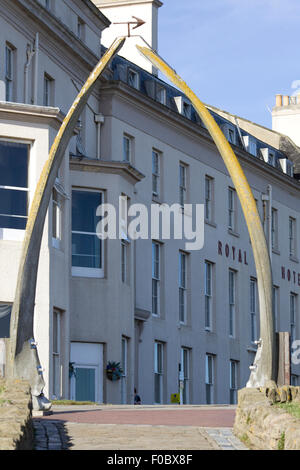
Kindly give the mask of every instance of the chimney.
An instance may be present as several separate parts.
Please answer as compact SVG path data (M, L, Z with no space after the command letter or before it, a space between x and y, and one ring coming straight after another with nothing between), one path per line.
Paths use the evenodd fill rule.
M290 97L288 95L284 95L283 98L283 106L288 106L290 103Z
M277 94L276 97L276 107L281 107L282 105L282 96L281 94Z

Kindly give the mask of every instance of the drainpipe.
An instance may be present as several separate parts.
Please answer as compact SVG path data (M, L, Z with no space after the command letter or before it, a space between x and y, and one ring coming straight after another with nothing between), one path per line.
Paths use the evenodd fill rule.
M267 189L269 199L268 210L268 218L269 242L269 251L270 261L272 265L272 186L268 184Z
M262 194L263 207L264 217L263 223L265 231L268 233L267 239L268 245L268 250L269 254L271 264L272 262L272 186L268 184L267 189L267 194Z
M99 160L101 159L101 126L104 122L105 119L103 115L101 114L95 114L94 119L94 120L96 124L97 142L96 158Z
M36 105L38 101L38 69L39 49L39 33L36 33L35 43L34 50L35 55L34 72L34 83L33 100L33 104L35 104Z
M24 103L27 104L28 102L28 77L29 67L31 63L33 57L35 53L33 49L31 44L28 44L27 47L26 56L27 54L27 62L25 63L24 74Z

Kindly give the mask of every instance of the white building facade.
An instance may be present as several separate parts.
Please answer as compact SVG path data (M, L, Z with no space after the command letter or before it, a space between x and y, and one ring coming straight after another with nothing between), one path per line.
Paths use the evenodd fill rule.
M157 77L156 71L135 62L129 48L115 58L88 103L76 128L57 178L44 229L39 268L35 312L35 333L46 384L45 394L50 397L113 403L132 403L135 387L146 404L170 403L171 395L179 392L179 369L184 382L183 403L235 403L237 390L246 384L259 337L259 316L256 274L248 232L234 187L215 145L186 97ZM110 21L125 21L132 4L139 4L139 18L153 22L147 39L156 49L158 1L114 1L62 0L49 2L34 0L1 1L0 56L4 65L0 72L0 194L0 257L2 269L0 276L0 336L9 337L9 313L13 302L19 260L27 217L37 181L52 142L71 103L101 54L101 32L110 39ZM210 109L240 160L256 199L270 249L273 273L276 331L289 331L293 340L299 339L300 245L299 182L293 171L299 148L287 137L214 108ZM204 204L204 249L188 251L183 240L154 238L132 240L122 231L118 239L100 240L96 233L98 207L107 202L118 209L121 196L127 198L128 208L141 203L150 213L152 205ZM120 362L123 372L120 380L111 381L105 372L109 361ZM292 364L292 382L299 385L300 365ZM125 207L120 208L120 225L125 224Z

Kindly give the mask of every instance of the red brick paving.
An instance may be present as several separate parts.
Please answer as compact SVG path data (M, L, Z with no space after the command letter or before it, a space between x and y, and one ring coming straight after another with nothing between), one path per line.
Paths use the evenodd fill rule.
M98 410L54 412L52 415L44 417L44 419L56 420L60 420L77 423L110 424L156 425L177 426L221 427L233 427L235 413L235 409L194 409L168 410L164 409L160 410L148 410Z

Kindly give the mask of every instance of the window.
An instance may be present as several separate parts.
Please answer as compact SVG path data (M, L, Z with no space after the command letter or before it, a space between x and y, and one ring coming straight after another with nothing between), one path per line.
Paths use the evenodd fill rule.
M289 256L291 257L295 257L296 255L296 248L295 250L296 244L296 221L294 218L290 217L289 218Z
M181 356L180 369L181 375L183 379L183 385L182 398L183 404L188 404L189 402L189 394L190 382L189 378L190 358L190 350L186 348L182 347L181 350Z
M82 19L78 17L77 24L77 35L79 39L84 40L85 25Z
M179 166L179 197L180 205L183 207L186 201L186 194L187 190L186 183L186 178L187 168L185 165L181 164Z
M205 176L205 220L211 222L213 219L213 178L209 177L210 176Z
M123 161L130 163L132 160L132 138L126 135L124 135L123 138Z
M121 403L126 405L127 401L127 390L128 360L128 340L126 337L122 337L121 348L122 357L121 362L121 366L123 371L121 381Z
M53 380L52 385L53 385L52 389L53 397L57 399L61 397L62 393L61 388L61 326L62 312L54 308L53 315L53 324L52 328L53 346L52 351L53 349Z
M297 339L296 330L296 294L292 293L290 295L290 331L291 339L290 337L291 344Z
M134 70L129 68L128 71L128 84L133 87L137 89L139 89L139 73Z
M184 101L183 102L182 108L183 110L183 115L189 119L191 119L191 116L192 108L190 104Z
M208 354L206 354L205 363L205 373L206 395L206 404L213 404L214 402L214 363L215 359L214 355Z
M275 286L273 286L272 289L272 296L273 314L273 318L275 331L278 332L279 330L279 325L278 310L279 292L279 287Z
M234 189L230 188L228 188L228 227L229 229L234 231L235 230L236 212L236 193Z
M49 75L45 74L44 77L44 82L43 101L43 106L52 106L53 104L53 95L54 81Z
M237 402L237 393L238 387L237 383L238 365L238 361L230 360L230 404L236 404Z
M96 233L96 226L100 219L96 215L97 207L103 203L103 193L96 191L80 189L72 190L72 274L76 276L104 277L103 254L103 242L98 237Z
M274 208L272 208L271 217L271 240L272 248L273 250L278 248L278 211Z
M268 157L268 163L273 166L275 166L275 155L273 153L269 152Z
M153 150L152 153L152 194L155 196L159 196L160 192L160 155L157 151Z
M124 240L122 240L121 243L121 279L123 283L126 283L128 280L127 268L127 264L128 252L127 254L128 247L128 243Z
M152 314L156 316L160 316L160 247L159 243L153 242L152 245Z
M50 10L51 8L51 0L45 0L45 5L46 9Z
M60 248L61 232L61 197L56 189L54 188L52 192L52 236L53 244L56 248Z
M250 279L250 338L252 343L254 343L257 339L257 329L256 310L256 296L257 284L255 279Z
M154 402L158 404L164 403L163 402L163 347L164 347L163 343L157 342L155 342L154 345Z
M166 104L166 89L162 86L157 83L156 86L156 100L160 103L164 105Z
M15 229L23 230L26 228L27 218L28 196L28 176L29 154L29 145L12 142L0 141L0 228Z
M236 336L235 335L235 293L236 285L235 287L236 272L232 270L229 270L229 335L232 337Z
M180 252L179 255L179 319L180 323L186 323L187 309L187 255L184 253Z
M5 51L5 77L6 97L6 101L10 101L9 102L13 101L14 97L14 61L15 49L13 46L6 44Z
M0 338L9 338L10 336L10 322L11 316L12 306L13 305L9 304L0 303Z
M234 129L228 128L228 141L233 144L235 144L235 133Z
M298 386L298 375L295 375L291 374L291 385L294 386Z
M211 331L212 329L212 263L206 261L205 264L205 329Z

